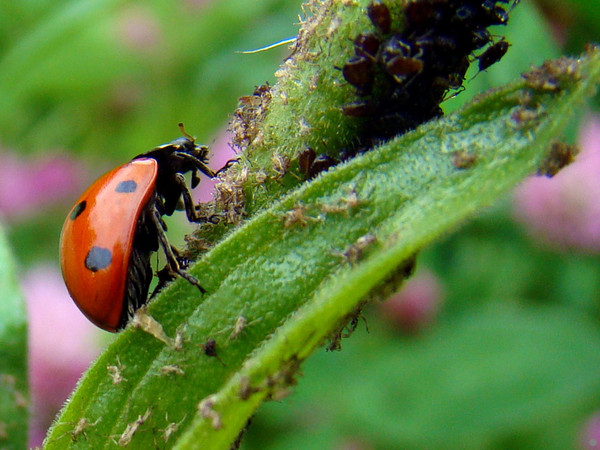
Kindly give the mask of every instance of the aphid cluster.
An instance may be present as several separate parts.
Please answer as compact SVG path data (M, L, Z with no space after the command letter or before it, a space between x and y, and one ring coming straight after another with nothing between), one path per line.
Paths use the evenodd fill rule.
M566 57L562 57L558 59L544 62L541 66L523 74L527 87L535 91L542 91L551 92L560 91L566 85L574 80L578 80L581 76L580 69L580 63L577 59Z
M443 114L440 105L450 89L459 89L462 85L468 67L473 58L478 59L479 70L484 70L501 59L510 45L503 39L495 41L488 30L489 26L506 24L508 20L507 5L518 1L504 0L419 0L408 3L404 10L404 24L401 32L395 33L393 29L393 19L387 6L381 0L374 0L367 7L368 17L375 28L374 32L361 33L354 40L354 56L343 66L342 71L345 80L356 88L360 100L343 106L344 115L364 117L363 133L359 147L372 146L376 141L388 139L412 129L422 123ZM486 50L476 56L472 55L487 46Z
M442 115L440 105L450 91L462 88L467 69L473 60L477 60L479 71L485 70L500 60L508 50L510 44L502 38L495 39L488 30L490 26L507 24L509 12L520 0L414 0L404 7L403 25L400 32L394 32L394 19L387 5L380 0L373 0L367 7L367 16L374 27L373 31L359 34L353 41L354 55L342 66L342 74L345 80L355 88L359 99L342 107L344 115L363 119L358 141L353 147L341 149L338 158L316 153L311 147L300 153L298 162L300 171L308 180L337 164L367 150L377 144L413 129L425 122Z

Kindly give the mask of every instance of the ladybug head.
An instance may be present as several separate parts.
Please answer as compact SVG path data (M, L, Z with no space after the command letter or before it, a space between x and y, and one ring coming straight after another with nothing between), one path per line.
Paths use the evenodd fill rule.
M207 166L209 150L207 146L197 145L194 139L187 135L175 140L165 146L170 152L168 157L170 169L175 172L183 173L192 171L191 184L192 189L198 186L200 182L200 177L197 171L200 171L212 178L215 174Z
M192 182L192 187L196 187L199 182L199 177L197 172L199 171L211 178L215 176L214 172L207 166L209 150L207 146L197 145L194 138L185 132L183 126L180 122L179 126L183 136L168 143L157 147L148 152L138 155L133 159L146 158L151 158L156 160L159 165L159 178L167 179L171 178L177 173L183 174L191 171L193 179Z
M200 182L199 171L212 178L216 174L207 166L208 158L208 147L195 144L195 139L186 133L182 124L178 124L184 136L169 143L157 147L150 151L137 156L133 159L152 158L158 162L158 172L156 180L157 193L164 199L167 216L171 214L180 198L183 188L177 180L177 174L184 174L191 171L191 187L195 188Z

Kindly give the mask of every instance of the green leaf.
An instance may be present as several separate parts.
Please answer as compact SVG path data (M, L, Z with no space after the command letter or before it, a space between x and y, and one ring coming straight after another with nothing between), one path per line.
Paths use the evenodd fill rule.
M550 145L600 82L600 55L592 50L576 72L561 78L557 90L531 89L522 80L478 98L459 112L402 136L303 185L232 233L191 269L209 293L204 297L181 279L170 287L137 318L141 328L127 328L90 369L46 440L47 448L110 448L117 442L147 449L157 442L178 448L227 448L263 400L282 397L295 382L300 363L352 318L366 297L383 289L381 282L400 282L406 262L421 248L459 225L477 210L488 205L540 165ZM70 438L75 423L83 423L86 429ZM202 345L214 338L217 356Z
M3 228L0 226L0 291L1 295L0 310L0 449L19 449L26 448L27 440L28 417L27 336L27 318L23 298L17 282L14 263Z
M600 380L596 375L600 367L600 335L593 318L563 307L543 306L526 307L526 301L504 296L483 307L477 307L457 317L443 321L423 335L406 338L391 330L371 325L370 331L344 344L344 351L334 355L319 351L304 364L305 377L294 394L293 401L265 405L253 422L246 448L274 449L279 448L335 448L349 439L367 443L372 448L440 448L457 449L482 448L572 448L584 420L597 405L597 393L600 388Z

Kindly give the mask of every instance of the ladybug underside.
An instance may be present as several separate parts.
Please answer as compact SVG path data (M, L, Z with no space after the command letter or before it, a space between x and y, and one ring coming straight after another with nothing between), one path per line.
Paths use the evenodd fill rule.
M158 232L154 223L150 218L155 206L155 202L152 198L140 215L134 237L131 254L128 267L128 271L122 310L117 329L123 329L137 309L141 307L147 301L149 289L153 275L150 258L152 253L158 250L159 244L157 236Z

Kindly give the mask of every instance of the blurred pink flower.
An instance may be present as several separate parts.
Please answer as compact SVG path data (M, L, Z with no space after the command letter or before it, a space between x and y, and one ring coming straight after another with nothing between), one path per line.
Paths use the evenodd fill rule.
M121 79L116 81L110 89L106 97L106 106L109 113L117 118L124 117L138 108L145 98L146 94L144 86L138 82L131 80L125 80Z
M40 445L51 422L75 386L76 382L100 351L99 332L79 311L69 296L58 270L53 267L42 265L27 271L22 279L22 287L25 295L29 320L29 374L32 404L32 415L30 427L30 447Z
M118 24L118 35L121 39L121 43L129 49L138 52L149 52L157 48L160 43L164 40L158 19L154 11L148 7L139 5L135 5L127 8L123 13Z
M443 302L444 294L443 289L438 280L431 272L423 271L416 274L406 282L400 291L388 300L380 304L380 309L383 313L386 319L390 321L401 331L408 333L415 333L430 325L437 315Z
M58 156L42 158L38 160L27 160L10 153L0 153L0 213L8 220L18 219L33 214L41 207L49 203L59 201L66 197L71 197L72 192L81 190L83 177L80 166L63 157Z
M600 449L600 412L596 412L587 422L584 427L582 431L581 442L582 448L587 449Z
M594 252L600 252L600 116L592 116L587 119L582 127L579 138L580 153L575 162L563 169L553 178L533 177L526 180L515 192L515 216L536 238L561 248L572 248Z
M222 131L218 136L213 143L208 143L210 148L209 159L209 165L213 170L217 171L229 161L236 158L237 156L229 144L232 138L232 134L230 132ZM203 178L197 189L194 190L194 198L196 202L207 202L212 200L212 195L214 191L214 185L218 182L215 180L210 180L204 177Z

